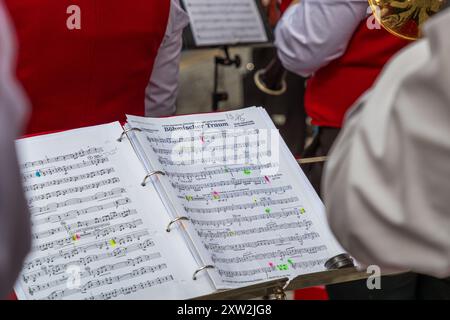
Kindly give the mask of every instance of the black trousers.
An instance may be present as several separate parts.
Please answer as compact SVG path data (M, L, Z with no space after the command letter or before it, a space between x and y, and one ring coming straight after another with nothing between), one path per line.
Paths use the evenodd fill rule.
M401 275L389 276L385 276L381 278L381 290L368 290L366 280L362 280L327 286L327 290L331 300L382 300L439 299L450 300L450 278L444 279L438 279L428 276L412 273L406 273ZM322 127L310 146L304 151L303 158L324 156L328 155L329 151L338 135L340 130L336 128L332 128ZM302 167L316 191L321 195L321 181L323 170L323 164L310 164Z

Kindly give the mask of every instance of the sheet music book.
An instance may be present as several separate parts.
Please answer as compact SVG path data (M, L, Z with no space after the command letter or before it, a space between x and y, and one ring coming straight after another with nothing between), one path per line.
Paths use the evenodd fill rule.
M292 279L300 275L324 271L324 263L330 258L344 252L329 230L322 203L279 135L264 108L253 107L236 111L158 119L130 116L124 129L119 122L19 140L17 146L27 199L32 216L33 245L16 286L18 299L188 299L211 294L219 290L239 288L286 277Z
M188 47L204 47L230 45L248 44L265 43L269 42L271 35L267 22L263 18L261 6L257 1L253 0L182 0L183 5L190 18L190 38L188 42L194 42L194 45L188 43Z

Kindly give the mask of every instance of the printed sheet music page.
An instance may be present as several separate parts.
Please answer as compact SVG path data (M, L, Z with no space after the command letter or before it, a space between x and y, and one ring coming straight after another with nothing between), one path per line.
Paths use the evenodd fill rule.
M323 204L285 145L264 109L254 107L241 110L220 113L157 119L128 116L128 124L143 131L135 134L135 139L155 169L160 169L166 172L172 200L180 204L184 215L190 219L186 231L193 230L192 238L203 255L208 255L209 262L216 267L210 271L217 287L222 288L237 287L283 277L293 278L299 275L323 271L326 260L344 251L333 237L327 223Z
M247 43L260 43L267 42L268 38L266 33L261 15L254 0L183 0L187 12L190 18L193 35L197 46L229 45Z
M32 220L32 251L25 263L23 271L16 285L16 293L20 299L184 299L210 293L215 289L208 277L200 275L194 284L191 276L198 266L181 237L166 234L165 229L170 218L157 192L151 184L145 187L140 185L146 173L128 140L116 141L123 131L119 123L111 124L20 140L17 145L25 190Z

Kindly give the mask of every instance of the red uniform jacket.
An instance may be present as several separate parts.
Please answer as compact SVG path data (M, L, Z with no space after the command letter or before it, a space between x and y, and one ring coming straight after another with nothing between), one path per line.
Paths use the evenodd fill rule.
M130 1L110 0L5 0L15 25L20 48L17 73L32 103L32 114L27 133L62 130L120 120L123 121L125 113L140 115L144 115L145 89L151 76L153 65L166 30L170 7L170 0L136 0ZM75 28L78 22L80 29Z
M312 118L314 125L341 128L345 114L361 95L371 87L386 63L396 53L411 42L397 37L391 34L384 29L369 30L364 20L358 28L349 44L346 53L341 57L318 71L308 82L305 99L305 106L307 114Z

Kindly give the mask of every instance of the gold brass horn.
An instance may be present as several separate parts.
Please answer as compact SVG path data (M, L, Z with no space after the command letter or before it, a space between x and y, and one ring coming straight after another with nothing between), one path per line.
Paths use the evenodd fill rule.
M422 28L429 18L430 18L450 5L450 0L368 0L375 17L383 27L391 33L401 38L411 40L418 40L422 35ZM277 55L274 58L267 67L255 73L254 80L257 87L266 94L273 95L281 95L285 93L287 89L287 85L285 79L287 73Z
M393 34L399 37L410 40L416 40L422 36L422 27L428 19L446 7L449 0L369 0L369 3L376 18L384 28Z

